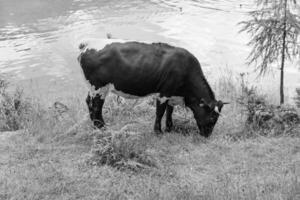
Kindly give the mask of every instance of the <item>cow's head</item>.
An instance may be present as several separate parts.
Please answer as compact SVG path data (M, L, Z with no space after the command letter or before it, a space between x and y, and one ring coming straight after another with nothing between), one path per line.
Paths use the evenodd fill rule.
M218 119L221 114L221 110L222 110L224 104L228 104L221 101L214 101L210 103L208 103L204 101L202 101L199 105L195 105L191 107L193 111L198 127L200 131L200 134L206 137L209 137L211 134L216 123Z

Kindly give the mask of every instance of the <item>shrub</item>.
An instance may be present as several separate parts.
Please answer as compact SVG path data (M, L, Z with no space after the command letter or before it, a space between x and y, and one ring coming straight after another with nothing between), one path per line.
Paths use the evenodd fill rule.
M293 107L283 106L276 106L268 103L265 97L258 94L255 87L248 88L246 85L243 89L242 94L238 101L242 106L246 108L246 113L247 117L246 122L246 127L249 129L264 135L272 135L287 134L291 133L294 128L297 127L300 122L299 116L297 112Z
M5 131L9 131L18 130L22 128L23 128L24 124L25 121L29 119L29 114L32 107L30 101L24 97L23 91L21 89L17 88L12 94L7 91L8 85L8 84L5 80L1 79L0 80L0 130Z

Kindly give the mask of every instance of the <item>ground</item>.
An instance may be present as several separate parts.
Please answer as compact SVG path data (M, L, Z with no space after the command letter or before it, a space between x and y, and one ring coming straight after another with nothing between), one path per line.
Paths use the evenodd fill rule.
M88 121L71 131L70 127L80 121L87 111L84 102L72 101L69 105L68 111L62 114L57 114L50 109L46 110L36 109L36 114L31 116L32 121L27 129L14 132L1 132L0 137L0 199L169 199L300 199L300 140L299 135L261 136L260 135L244 138L236 138L231 135L243 133L241 116L235 105L231 105L223 111L226 115L218 123L211 137L206 139L198 135L196 125L190 112L183 109L177 109L174 116L175 130L158 137L152 132L154 113L154 108L152 99L141 101L137 104L132 101L119 103L113 95L105 105L104 114L107 125L106 130L94 131ZM95 137L106 132L117 132L123 134L133 133L139 136L138 144L124 143L122 152L128 150L145 153L150 156L153 166L129 168L120 168L97 164L94 159Z

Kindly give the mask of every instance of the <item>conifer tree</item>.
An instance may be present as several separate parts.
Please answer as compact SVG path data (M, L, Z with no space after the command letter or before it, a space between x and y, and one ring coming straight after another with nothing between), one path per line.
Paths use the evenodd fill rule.
M248 64L256 64L256 70L259 71L259 75L263 75L270 69L273 64L280 63L280 104L284 104L284 77L285 61L294 59L295 57L299 57L300 47L299 41L300 25L300 8L298 0L256 0L257 10L249 12L250 18L249 20L240 22L242 26L241 32L246 32L250 34L251 38L248 44L253 47L248 57Z

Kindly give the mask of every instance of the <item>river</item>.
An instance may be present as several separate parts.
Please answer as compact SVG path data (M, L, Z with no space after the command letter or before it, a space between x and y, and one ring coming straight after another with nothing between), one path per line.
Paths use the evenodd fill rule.
M158 42L166 42L170 44L187 48L198 58L209 81L213 82L223 71L228 69L236 74L246 72L256 76L251 67L247 67L245 63L250 49L246 44L249 39L245 33L238 33L240 28L237 23L246 19L246 13L254 8L250 0L120 0L116 1L108 0L0 0L0 74L6 76L14 84L29 88L31 92L47 98L55 96L57 98L62 95L84 89L82 77L76 58L78 54L78 44L86 38L96 38L108 42L107 33L114 38L132 40ZM298 69L292 66L288 68L286 75L286 90L289 97L293 96L295 88L300 85L300 78ZM255 82L259 82L265 90L274 90L279 88L277 72L275 69L274 74L259 80L252 78Z

